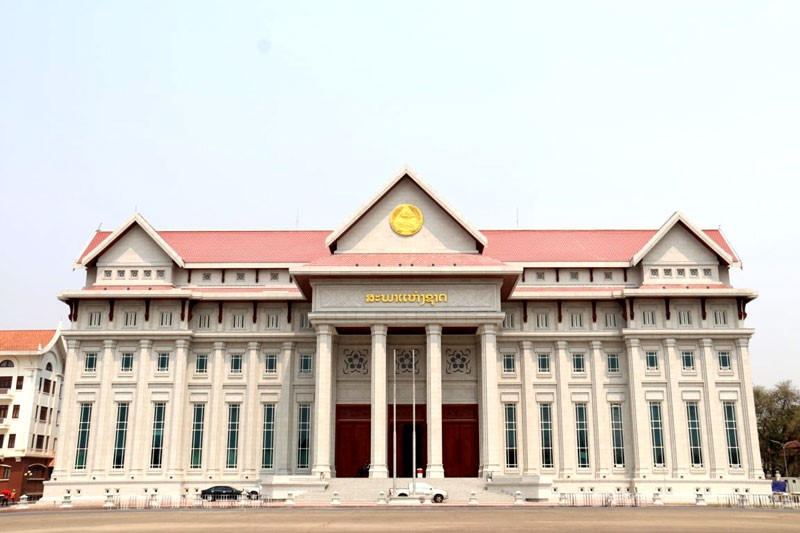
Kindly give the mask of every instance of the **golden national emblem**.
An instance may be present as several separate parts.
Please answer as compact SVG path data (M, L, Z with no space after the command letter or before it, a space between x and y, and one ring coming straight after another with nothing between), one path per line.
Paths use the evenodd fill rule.
M419 208L410 204L399 204L392 212L390 216L390 225L394 232L402 236L410 236L416 234L423 227L423 215Z

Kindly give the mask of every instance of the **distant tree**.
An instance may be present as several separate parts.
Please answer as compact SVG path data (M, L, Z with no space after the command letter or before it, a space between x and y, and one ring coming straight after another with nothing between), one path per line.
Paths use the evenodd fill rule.
M800 476L800 420L800 390L793 386L790 379L777 384L771 389L761 386L754 386L755 405L761 454L764 470L771 476L776 470L780 470L785 477ZM789 471L784 473L784 452Z

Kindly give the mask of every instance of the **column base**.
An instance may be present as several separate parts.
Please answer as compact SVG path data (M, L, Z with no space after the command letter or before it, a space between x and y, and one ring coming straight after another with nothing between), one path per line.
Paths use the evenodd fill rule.
M388 478L388 467L381 465L371 465L369 471L369 478Z
M312 469L312 476L321 479L319 480L330 479L331 477L331 470L329 466L319 465L321 466L314 466Z
M442 465L428 465L426 469L425 474L427 478L438 479L444 478L445 476L444 470Z
M495 475L499 475L501 472L499 465L482 465L479 469L479 477L487 478L491 478Z

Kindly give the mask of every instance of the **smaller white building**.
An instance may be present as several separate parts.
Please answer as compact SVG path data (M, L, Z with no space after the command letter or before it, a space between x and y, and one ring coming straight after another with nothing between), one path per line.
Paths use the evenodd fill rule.
M55 452L61 400L65 351L60 329L54 330L14 330L0 331L0 491L7 489L16 493L16 498L27 494L32 500L41 497L43 490L43 482L49 479Z

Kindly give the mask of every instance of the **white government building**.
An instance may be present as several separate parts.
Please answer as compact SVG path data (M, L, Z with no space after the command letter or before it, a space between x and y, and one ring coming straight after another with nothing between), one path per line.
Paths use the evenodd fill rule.
M74 498L102 498L107 490L125 494L157 489L160 494L187 495L211 485L262 483L266 494L324 488L329 478L412 476L416 432L416 462L430 478L476 478L523 489L528 498L557 501L562 492L662 492L667 500L694 499L696 491L709 495L769 491L760 460L752 391L746 305L757 293L730 285L729 269L741 263L720 230L701 230L677 212L659 230L477 230L410 170L403 170L336 231L160 231L137 214L113 232L97 231L75 265L87 271L85 287L58 295L70 308L71 329L63 332L67 347L63 411L55 470L44 497L57 500L69 489Z

